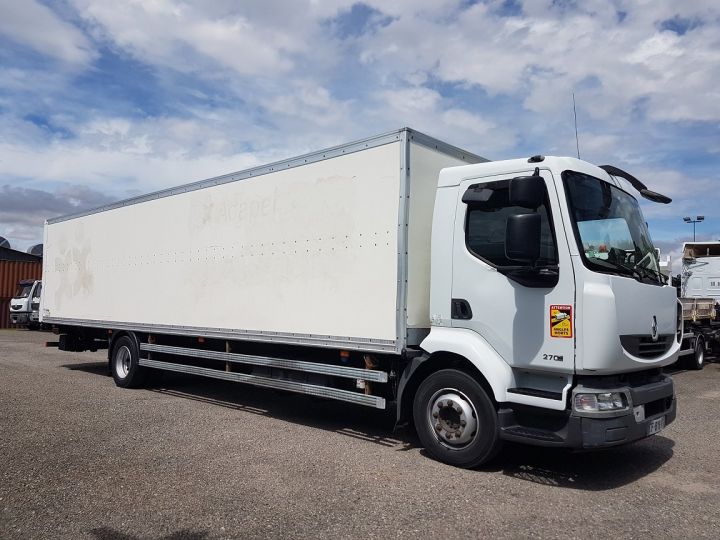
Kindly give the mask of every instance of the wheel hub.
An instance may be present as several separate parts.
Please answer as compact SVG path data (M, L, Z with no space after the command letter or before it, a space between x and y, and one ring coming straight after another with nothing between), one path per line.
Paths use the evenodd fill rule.
M459 391L449 390L444 390L437 393L431 402L429 413L429 421L436 435L440 441L454 447L465 446L473 440L477 432L477 417L471 404Z
M116 353L115 365L116 371L119 377L124 379L129 374L131 366L131 354L129 348L126 346L122 346Z

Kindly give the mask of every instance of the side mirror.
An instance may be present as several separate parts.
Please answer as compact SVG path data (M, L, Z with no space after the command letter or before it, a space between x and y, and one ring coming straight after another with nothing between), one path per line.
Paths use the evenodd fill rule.
M546 191L544 179L539 175L539 171L537 168L535 172L532 176L526 176L516 177L510 180L509 189L509 201L511 205L534 210L541 206L544 202Z
M517 214L508 216L506 223L506 229L505 250L507 258L516 261L532 266L534 266L540 256L541 234L541 218L539 214L535 213L528 214Z

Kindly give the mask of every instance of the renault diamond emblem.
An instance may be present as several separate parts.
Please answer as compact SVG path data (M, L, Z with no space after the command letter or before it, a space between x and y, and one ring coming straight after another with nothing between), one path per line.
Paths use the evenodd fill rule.
M655 315L653 315L651 327L651 335L652 339L654 342L658 340L658 329L657 320Z

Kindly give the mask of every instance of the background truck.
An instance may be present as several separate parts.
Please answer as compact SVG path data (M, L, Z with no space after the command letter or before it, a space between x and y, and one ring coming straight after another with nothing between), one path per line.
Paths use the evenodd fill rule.
M12 325L26 326L30 329L35 329L40 328L39 312L42 284L40 280L31 280L22 280L18 282L17 290L10 302L10 321Z
M334 399L391 411L397 422L411 421L429 454L447 463L470 468L493 458L504 440L588 450L630 442L657 433L676 417L673 382L660 368L675 361L680 347L676 293L659 275L657 256L632 189L657 202L670 202L628 174L611 166L598 167L574 158L536 157L492 162L408 128L264 166L166 190L78 214L49 220L46 225L41 320L57 326L62 351L108 349L109 368L118 387L140 386L151 370L175 371Z
M682 346L679 355L685 367L698 370L702 369L706 362L706 353L710 352L716 355L720 352L720 263L720 242L689 242L683 244L679 292L683 321Z

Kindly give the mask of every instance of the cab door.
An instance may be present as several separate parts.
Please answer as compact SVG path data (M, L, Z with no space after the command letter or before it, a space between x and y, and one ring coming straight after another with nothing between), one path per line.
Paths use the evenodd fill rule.
M513 177L534 174L531 169L507 175L470 179L460 184L454 230L452 298L451 305L452 326L476 331L514 368L530 367L549 371L574 369L575 315L575 291L573 271L561 217L557 212L559 204L554 182L550 171L538 171L545 184L545 202L535 210L510 205L509 184ZM535 269L517 270L519 263L508 258L505 252L506 221L509 215L536 212L541 215L541 243L540 256Z

